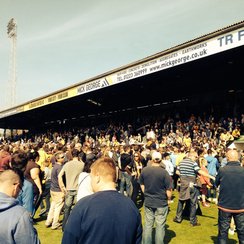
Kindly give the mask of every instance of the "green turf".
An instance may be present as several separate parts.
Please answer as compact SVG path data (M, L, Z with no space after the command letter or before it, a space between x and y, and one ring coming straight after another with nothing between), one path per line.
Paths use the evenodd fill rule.
M172 221L174 216L175 216L177 205L178 192L174 192L174 203L170 204L170 210L169 214L167 218L166 227L165 243L180 244L200 244L217 243L217 236L218 228L217 224L218 210L215 204L211 204L211 208L205 208L201 207L202 212L202 216L198 216L198 220L201 224L201 226L191 227L188 220L184 219L180 225ZM44 219L40 219L35 226L42 244L52 244L61 243L62 235L61 229L57 230L51 230L50 228L46 228ZM238 243L237 232L233 236L229 236L228 244ZM142 217L144 223L144 211L142 207L141 211ZM37 211L36 218L39 216Z

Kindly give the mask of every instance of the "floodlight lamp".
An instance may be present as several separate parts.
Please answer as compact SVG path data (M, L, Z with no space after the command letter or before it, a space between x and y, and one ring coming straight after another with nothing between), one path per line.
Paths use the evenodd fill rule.
M7 26L7 33L10 38L14 36L16 36L17 26L17 24L15 20L14 19L13 17L9 22Z

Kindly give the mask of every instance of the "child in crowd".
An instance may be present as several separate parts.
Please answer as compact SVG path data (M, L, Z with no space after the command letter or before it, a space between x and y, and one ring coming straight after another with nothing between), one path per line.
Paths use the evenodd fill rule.
M210 207L210 203L209 205L206 201L207 191L208 188L211 188L212 184L210 183L210 179L202 175L200 175L201 189L200 188L201 193L202 203L203 207ZM202 170L207 173L208 173L207 167L208 163L206 159L204 157L200 157L199 160L199 165L201 169Z
M43 198L45 198L46 208L44 205L43 200L41 203L41 207L40 216L47 216L48 213L50 208L50 202L51 194L50 196L51 178L51 173L52 169L51 160L51 155L48 155L48 156L44 163L44 182L45 186L43 194Z

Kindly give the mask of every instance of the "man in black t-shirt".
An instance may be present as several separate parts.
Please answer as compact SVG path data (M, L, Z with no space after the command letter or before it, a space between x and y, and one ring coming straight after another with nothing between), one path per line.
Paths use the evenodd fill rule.
M51 175L51 186L50 190L51 196L52 201L50 209L48 213L47 219L45 223L46 227L50 227L51 226L52 231L61 227L61 225L59 222L60 213L63 207L64 203L64 194L61 190L58 181L58 175L62 169L65 158L65 157L64 153L60 152L58 152L55 156L57 161L53 167Z
M121 179L120 180L120 193L124 195L124 190L126 190L126 194L129 198L130 197L132 193L132 189L131 176L128 172L127 167L132 161L132 158L130 154L130 146L124 146L124 151L121 155L119 159L119 163L120 175Z
M221 168L218 173L216 179L216 185L219 186L219 190L218 209L219 209L218 216L218 243L226 243L228 239L228 230L230 226L231 218L234 218L235 223L239 241L239 243L244 243L244 189L243 185L244 179L244 169L241 165L239 161L239 156L237 150L229 150L226 155L228 161L227 165Z
M164 243L165 229L165 225L168 212L168 200L171 200L171 186L170 177L168 173L164 168L160 167L160 163L162 159L162 156L160 152L155 151L152 155L152 165L148 166L143 169L139 179L142 191L144 192L145 202L145 215L144 238L144 243L152 243L152 229L155 221L156 225L155 238L155 243Z

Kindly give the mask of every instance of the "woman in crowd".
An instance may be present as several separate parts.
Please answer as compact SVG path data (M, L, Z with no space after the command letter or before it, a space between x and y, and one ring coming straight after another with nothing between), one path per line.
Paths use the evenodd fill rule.
M31 182L33 186L33 191L34 195L33 197L34 207L33 218L35 214L35 213L39 206L41 202L42 198L42 190L43 192L42 185L42 173L40 167L36 162L37 162L39 158L39 153L36 151L32 150L27 153L27 160L28 160L26 168L24 174L27 180Z
M210 206L206 201L206 200L208 189L212 187L212 183L211 185L209 178L206 177L202 175L201 175L199 176L198 176L200 180L201 186L200 190L201 194L202 202L203 207L210 207ZM208 173L207 167L208 163L206 159L205 158L200 156L199 159L199 166L204 172Z
M85 164L83 171L83 172L80 173L78 180L78 185L77 198L77 202L82 198L86 196L90 195L94 193L92 188L91 186L90 169L91 166L94 161L90 161L89 163Z
M131 180L132 186L132 193L131 198L132 200L136 205L139 209L143 204L144 200L144 195L141 189L141 187L138 181L139 178L141 174L141 172L144 166L142 162L142 157L139 151L138 151L133 154L132 161L129 165L126 166L126 172L132 176Z

